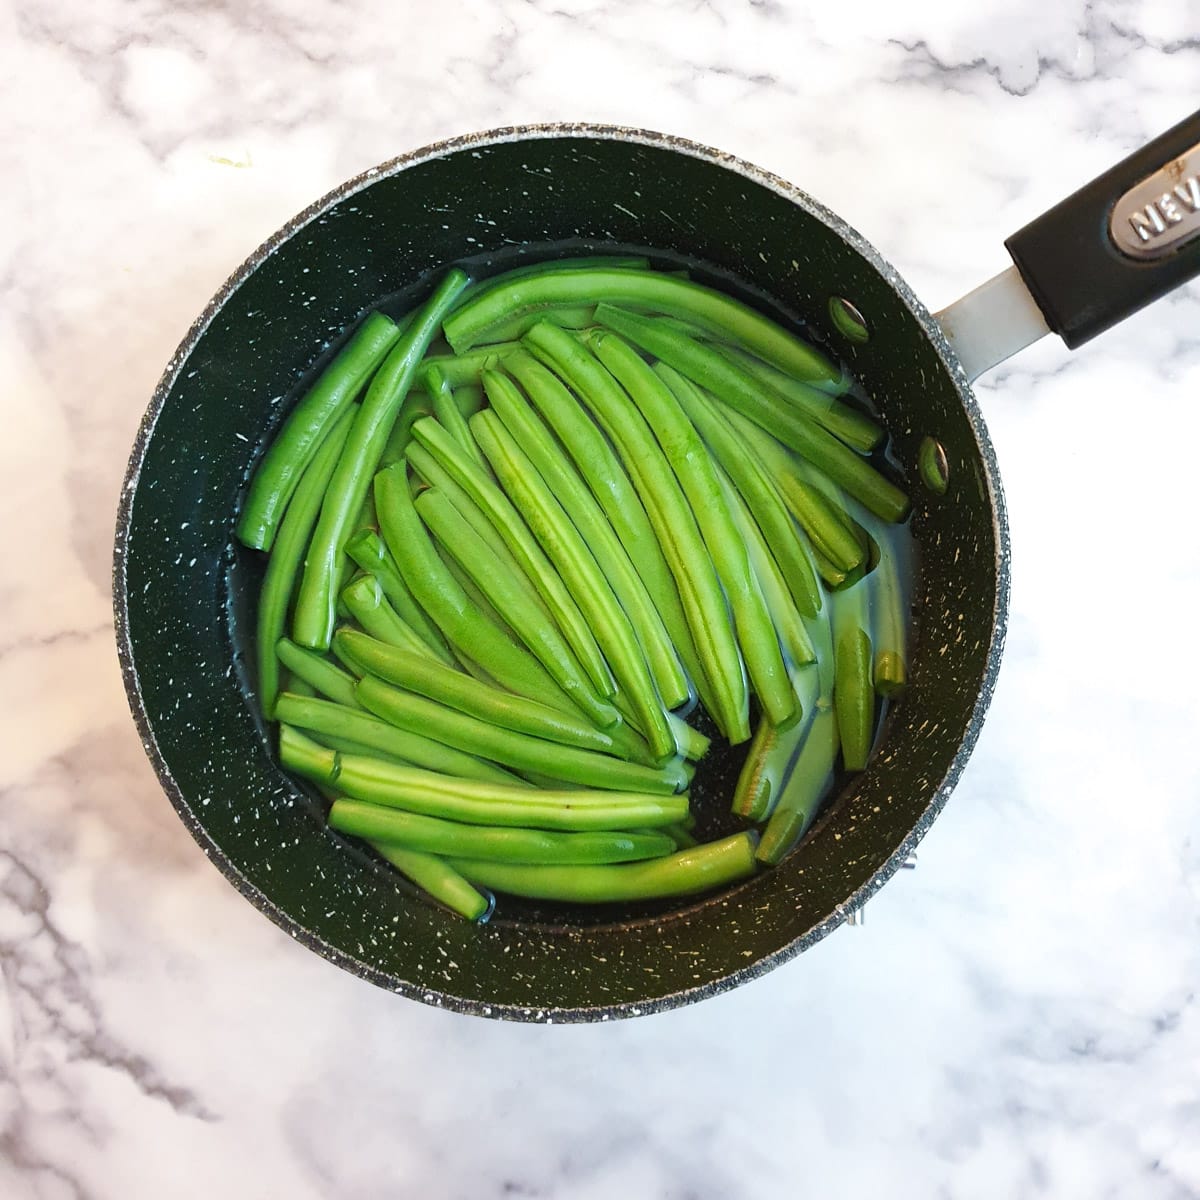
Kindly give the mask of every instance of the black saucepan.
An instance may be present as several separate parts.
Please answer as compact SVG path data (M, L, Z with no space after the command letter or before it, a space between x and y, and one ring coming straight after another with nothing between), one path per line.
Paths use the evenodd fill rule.
M1200 114L1195 115L1009 240L1020 274L1008 273L935 319L873 248L836 216L796 188L744 162L678 139L630 129L569 125L506 129L445 142L396 160L346 183L292 221L252 255L204 310L168 366L138 433L120 505L113 573L118 646L132 712L164 788L197 842L247 899L300 941L354 973L405 995L468 1013L529 1020L597 1020L667 1009L740 984L804 949L846 920L901 865L942 808L972 748L995 682L1004 635L1008 585L1008 538L996 463L968 379L1050 327L1072 347L1200 270ZM701 280L724 286L814 337L848 365L878 405L911 480L921 439L932 435L944 450L950 485L943 495L914 486L913 527L920 550L911 687L890 715L871 768L842 789L803 844L779 867L722 893L673 907L615 911L509 904L485 927L465 923L430 905L367 853L323 828L321 805L281 773L255 709L247 643L260 567L232 543L233 518L256 453L326 346L382 297L404 292L411 301L445 264L559 256L586 247L640 248L689 259ZM715 811L727 802L739 762L733 751L706 767L699 799ZM829 315L835 297L850 301L870 330L866 342L846 337Z

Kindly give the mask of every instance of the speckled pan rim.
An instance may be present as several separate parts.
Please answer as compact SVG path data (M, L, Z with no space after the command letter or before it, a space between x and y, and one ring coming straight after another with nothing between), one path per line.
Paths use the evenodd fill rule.
M894 268L866 239L829 209L783 179L733 155L676 136L627 127L581 123L554 123L504 127L444 140L397 157L346 181L298 214L259 246L219 289L186 334L164 370L137 431L121 491L114 542L113 595L117 649L128 702L145 751L164 790L194 840L242 896L297 941L343 969L382 988L434 1006L466 1014L521 1021L564 1023L594 1022L664 1012L732 989L760 976L819 942L871 898L904 864L942 810L976 744L996 683L1005 640L1010 587L1010 546L1007 514L993 446L967 376L938 323ZM936 351L957 390L983 465L997 548L992 631L981 685L961 743L930 801L906 837L865 884L849 895L827 918L777 950L710 983L646 1001L584 1007L535 1009L466 999L401 980L363 962L311 932L272 901L232 863L197 818L164 759L143 704L129 629L126 558L134 500L145 455L159 416L181 370L212 321L234 292L277 248L338 203L378 181L454 152L515 141L579 136L627 142L674 151L736 172L814 215L871 263L904 303Z

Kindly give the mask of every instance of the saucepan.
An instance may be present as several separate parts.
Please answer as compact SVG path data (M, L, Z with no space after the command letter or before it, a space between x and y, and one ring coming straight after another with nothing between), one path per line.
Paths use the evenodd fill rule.
M114 594L119 653L132 712L164 790L202 849L248 900L303 944L357 975L403 995L464 1012L522 1020L597 1021L668 1009L744 983L813 944L853 916L906 861L945 803L976 741L1000 666L1009 586L1009 542L997 462L969 383L982 371L1051 330L1073 348L1200 271L1200 113L1196 113L1007 240L1015 266L939 314L930 313L880 254L841 219L796 187L743 161L687 141L636 129L568 124L509 128L453 139L401 157L349 181L300 214L246 260L199 317L164 372L137 436L120 504L115 545ZM233 546L233 520L256 455L315 361L365 309L455 262L504 265L601 247L686 257L701 280L728 287L821 344L859 379L893 435L896 459L913 483L912 527L919 550L910 688L889 714L875 760L834 797L805 841L779 866L730 889L671 907L628 912L508 903L486 926L465 923L427 902L369 854L324 828L320 803L281 772L254 704L249 637L258 578L252 556ZM729 796L739 763L731 752L703 765L696 803L718 805ZM921 487L916 463L932 447L938 487Z

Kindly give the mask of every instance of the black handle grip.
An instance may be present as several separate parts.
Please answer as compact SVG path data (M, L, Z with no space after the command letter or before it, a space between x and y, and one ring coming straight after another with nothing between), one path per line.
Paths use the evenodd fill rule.
M1200 273L1200 114L1199 110L1010 237L1005 244L1049 326L1073 349Z

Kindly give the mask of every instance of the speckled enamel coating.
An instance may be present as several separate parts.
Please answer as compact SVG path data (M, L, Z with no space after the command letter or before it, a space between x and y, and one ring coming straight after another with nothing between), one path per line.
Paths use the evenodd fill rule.
M365 172L308 208L254 253L215 296L178 348L155 392L133 449L118 516L113 577L118 646L131 709L165 791L200 846L247 899L297 939L353 973L401 994L462 1012L520 1020L596 1021L666 1010L744 983L820 940L866 901L901 865L939 813L970 754L992 692L1002 648L1008 595L1008 529L993 452L968 383L936 323L886 261L850 227L799 190L750 164L686 141L638 130L580 125L508 128L440 143ZM801 318L846 361L879 405L909 470L923 435L935 435L946 448L952 478L944 497L915 488L914 528L922 551L912 687L889 716L882 746L869 771L843 790L801 848L780 867L723 893L687 905L633 914L513 905L483 928L460 922L423 901L401 880L322 826L320 807L286 778L274 763L243 672L244 637L258 577L253 560L231 544L233 516L255 453L314 358L367 308L445 263L514 245L576 239L680 251L735 274ZM869 320L871 340L853 345L829 329L828 298L845 295ZM714 768L705 788L729 788L737 763L732 759Z

